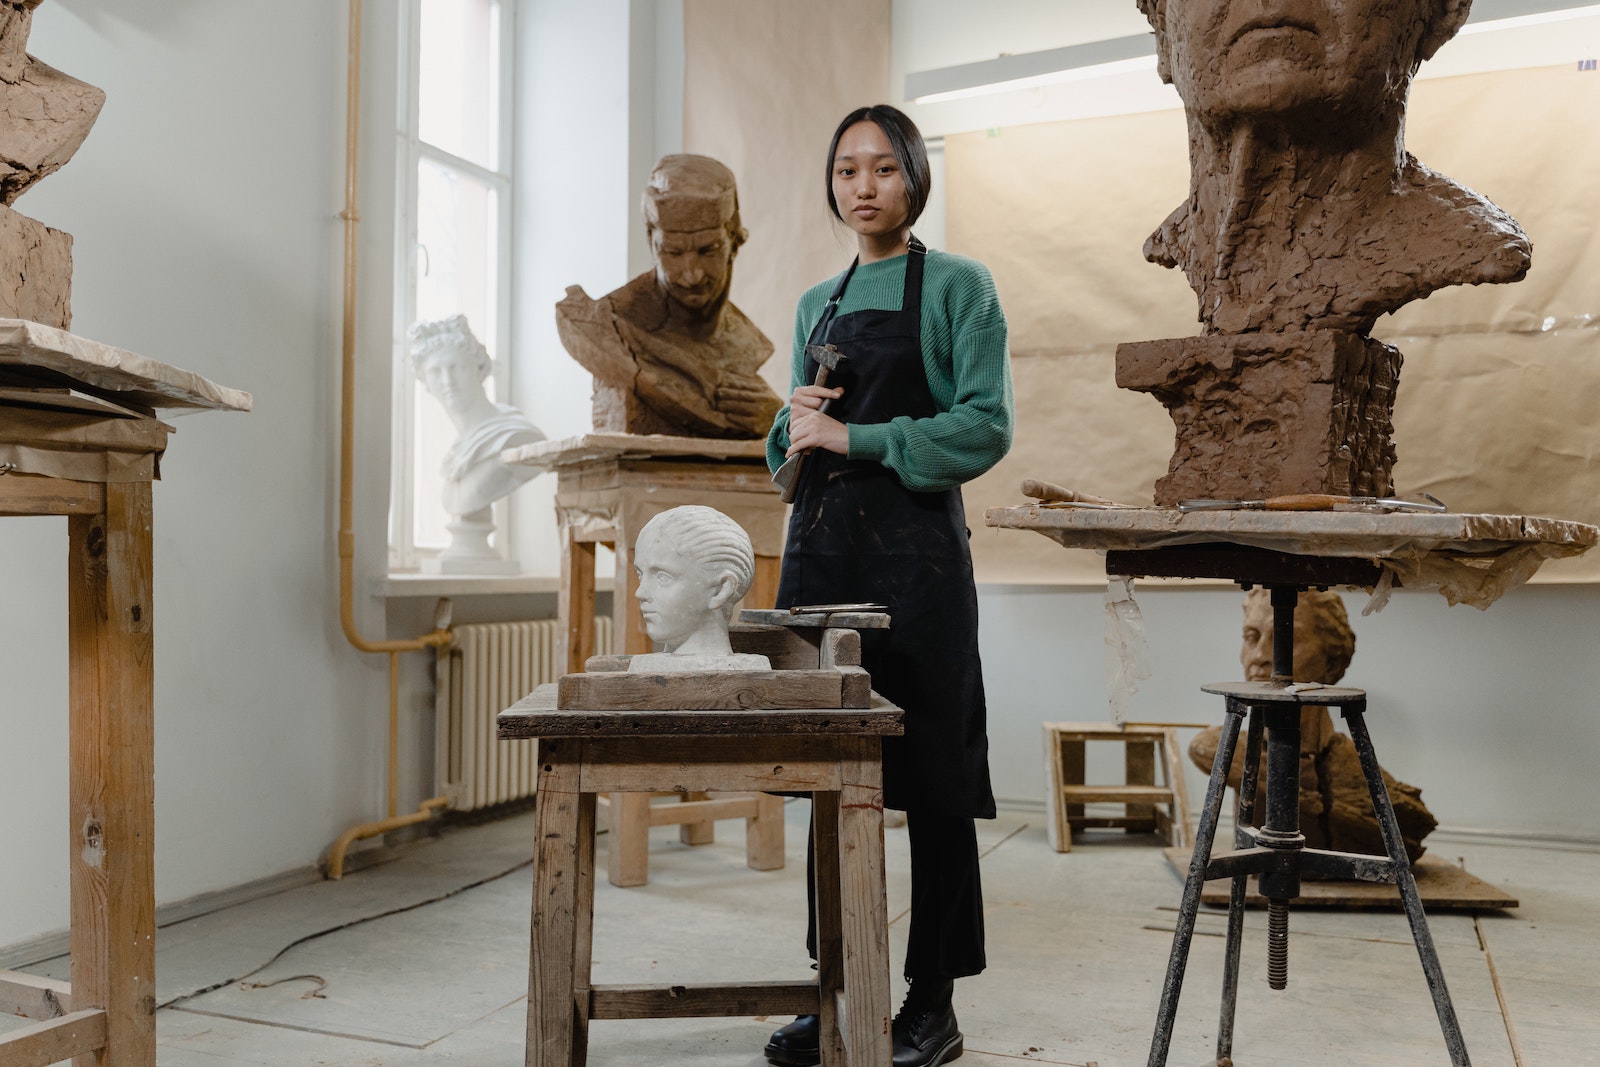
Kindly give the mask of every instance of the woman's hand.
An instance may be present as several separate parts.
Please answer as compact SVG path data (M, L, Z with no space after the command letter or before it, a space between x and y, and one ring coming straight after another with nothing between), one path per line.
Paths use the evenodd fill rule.
M849 446L848 427L820 410L824 402L839 398L843 393L843 389L806 385L795 389L790 398L790 413L789 434L792 444L785 455L791 456L811 448L819 448L842 455L847 455Z

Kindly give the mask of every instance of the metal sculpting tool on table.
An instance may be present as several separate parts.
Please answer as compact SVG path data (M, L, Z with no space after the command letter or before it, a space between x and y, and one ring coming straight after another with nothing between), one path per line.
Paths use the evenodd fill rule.
M1293 494L1254 500L1193 499L1180 501L1177 508L1182 512L1213 510L1323 511L1328 510L1364 510L1368 509L1437 512L1448 512L1447 506L1429 494L1423 493L1424 501L1413 501L1395 498L1384 498L1319 494Z

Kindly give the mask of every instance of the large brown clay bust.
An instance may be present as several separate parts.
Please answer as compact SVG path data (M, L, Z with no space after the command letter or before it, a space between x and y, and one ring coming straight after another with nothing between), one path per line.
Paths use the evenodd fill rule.
M1388 495L1394 458L1389 436L1400 353L1366 336L1379 316L1447 285L1518 281L1530 267L1530 244L1514 220L1485 198L1422 165L1404 149L1405 105L1414 73L1465 23L1471 0L1137 0L1156 32L1160 75L1176 87L1187 110L1191 171L1190 194L1145 243L1147 259L1183 269L1196 294L1206 337L1124 345L1118 359L1118 384L1155 394L1171 411L1179 432L1171 472L1156 494L1162 504L1188 496L1261 496L1287 491Z
M1386 852L1354 743L1348 735L1338 732L1326 707L1303 707L1301 714L1300 779L1301 829L1311 847L1377 854ZM1350 665L1356 643L1341 598L1331 591L1302 592L1295 607L1294 681L1336 684ZM1241 664L1249 681L1268 681L1272 676L1273 616L1268 590L1258 587L1245 596ZM1437 823L1422 801L1420 789L1383 774L1409 856L1414 863L1424 851L1422 841ZM1191 760L1207 774L1212 770L1221 731L1216 725L1200 732L1189 747ZM1237 789L1242 776L1244 741L1241 737L1230 770L1229 784ZM1257 820L1263 814L1265 770L1263 757L1257 794Z
M1185 103L1190 132L1191 195L1146 243L1152 261L1183 268L1199 298L1199 316L1209 332L1277 331L1313 327L1368 332L1378 316L1446 285L1520 280L1529 267L1529 242L1512 219L1480 195L1421 165L1403 147L1404 110L1412 78L1419 64L1456 33L1468 12L1469 0L1140 0L1157 33L1162 76L1174 84Z
M741 225L733 173L716 160L696 155L670 155L658 162L643 196L643 211L656 268L595 301L576 285L557 306L557 325L564 347L595 377L594 428L599 431L729 438L763 437L782 402L757 372L774 351L771 341L728 300L734 257L748 234Z

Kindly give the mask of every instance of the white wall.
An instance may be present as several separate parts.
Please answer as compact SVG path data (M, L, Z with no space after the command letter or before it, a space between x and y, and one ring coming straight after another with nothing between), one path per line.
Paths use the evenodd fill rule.
M73 162L18 201L18 209L75 235L74 331L253 392L256 412L180 418L155 491L157 897L164 903L311 864L344 827L382 813L385 664L352 651L339 632L335 595L338 252L343 132L344 5L321 0L244 4L63 0L39 8L29 51L109 94L97 126ZM11 813L0 836L0 946L63 927L66 923L65 520L0 521L0 808ZM382 432L370 436L362 490L364 572L382 563L386 454ZM386 327L368 362L387 367ZM382 624L374 603L362 601L365 622ZM383 237L370 260L382 272ZM387 397L385 368L375 394ZM380 221L386 205L366 205Z

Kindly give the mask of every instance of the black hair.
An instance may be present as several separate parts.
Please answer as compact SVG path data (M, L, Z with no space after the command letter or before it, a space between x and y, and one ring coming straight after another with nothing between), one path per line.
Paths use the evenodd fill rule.
M909 204L906 226L914 224L924 210L931 191L931 174L925 142L919 130L911 118L893 106L880 104L854 110L843 119L834 132L827 154L825 184L828 205L834 216L842 221L842 216L832 189L833 168L839 142L846 130L861 121L871 121L884 132L904 177Z

